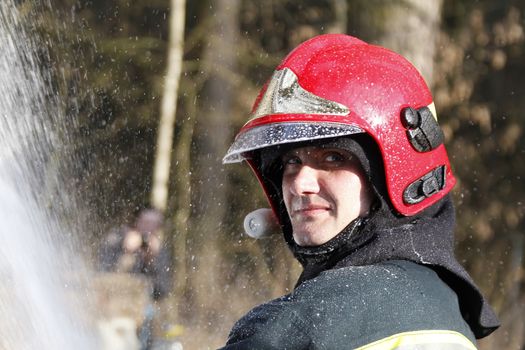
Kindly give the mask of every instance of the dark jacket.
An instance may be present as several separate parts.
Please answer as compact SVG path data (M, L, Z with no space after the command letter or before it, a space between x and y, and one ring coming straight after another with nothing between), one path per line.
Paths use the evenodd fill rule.
M429 268L407 261L394 260L367 266L351 266L322 272L319 276L304 282L290 294L257 307L237 322L232 330L227 345L222 349L354 349L368 345L367 349L394 349L402 345L402 349L427 349L424 345L438 346L431 349L475 349L475 337L461 315L456 294Z
M331 240L321 246L311 247L299 247L294 242L288 227L284 228L285 237L292 251L304 268L293 293L257 307L236 323L231 332L225 349L353 349L365 346L369 350L382 349L475 349L475 339L488 335L499 326L499 321L468 274L455 259L453 249L454 210L451 200L447 197L419 215L408 218L398 218L387 212L385 204L367 219L357 219Z

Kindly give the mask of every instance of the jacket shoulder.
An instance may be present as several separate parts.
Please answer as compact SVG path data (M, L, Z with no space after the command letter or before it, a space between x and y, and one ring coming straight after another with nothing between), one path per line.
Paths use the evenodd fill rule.
M441 331L457 334L471 344L475 343L474 337L460 313L456 295L437 275L432 269L405 261L390 261L379 264L364 266L351 266L323 272L317 277L301 284L293 293L256 307L237 322L230 334L227 349L245 348L262 349L280 348L297 349L354 349L402 334L414 334L421 338L421 331L435 336Z
M407 261L394 260L368 266L351 266L325 271L317 277L302 284L296 291L296 299L316 301L309 304L310 314L321 315L330 322L317 323L315 329L325 328L319 334L328 334L331 328L341 334L343 339L356 339L355 347L399 333L423 330L448 330L460 333L475 343L475 339L465 320L461 316L457 295L431 268Z

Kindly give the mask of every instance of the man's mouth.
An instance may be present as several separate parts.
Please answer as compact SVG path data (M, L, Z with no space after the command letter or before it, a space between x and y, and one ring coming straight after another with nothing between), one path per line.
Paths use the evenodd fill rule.
M293 210L293 213L297 215L313 215L323 213L328 211L331 210L330 206L325 205L321 205L311 204L312 205L302 206Z

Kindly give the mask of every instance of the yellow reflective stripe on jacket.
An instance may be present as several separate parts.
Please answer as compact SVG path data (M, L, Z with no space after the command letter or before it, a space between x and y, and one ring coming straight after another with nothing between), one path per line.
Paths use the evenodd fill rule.
M440 349L453 350L477 350L476 346L465 336L457 332L452 331L428 330L419 331L406 332L393 335L358 348L355 350L436 350Z

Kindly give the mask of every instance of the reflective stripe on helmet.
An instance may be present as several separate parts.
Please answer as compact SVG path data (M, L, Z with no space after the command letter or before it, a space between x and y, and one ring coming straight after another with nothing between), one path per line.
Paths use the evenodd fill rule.
M399 333L355 349L358 350L440 350L444 349L449 350L477 350L476 346L466 337L462 334L452 331L426 330L424 331L418 331Z
M232 163L239 162L247 158L246 152L281 144L350 135L364 132L364 130L357 126L349 124L322 122L283 122L277 123L263 124L252 128L240 133L232 145L223 159L223 163Z
M290 68L286 68L275 71L262 98L249 121L267 115L287 113L288 114L317 114L340 115L346 115L350 112L348 108L342 104L319 97L300 86L297 75Z

